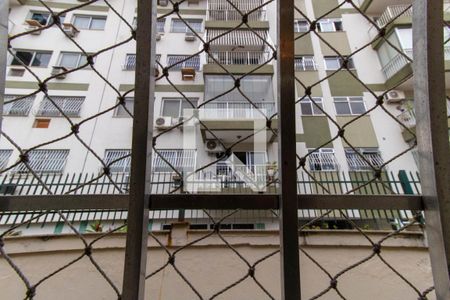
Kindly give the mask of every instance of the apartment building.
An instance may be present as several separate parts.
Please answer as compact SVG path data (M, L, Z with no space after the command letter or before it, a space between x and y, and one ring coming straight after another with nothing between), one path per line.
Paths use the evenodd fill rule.
M154 121L157 155L153 155L153 174L165 182L155 186L155 192L275 192L276 184L269 184L276 176L277 146L277 71L274 56L276 46L276 3L259 0L232 1L242 11L248 13L248 26L238 26L243 18L230 3L220 0L188 0L179 5L179 15L172 13L172 4L165 0L159 0L156 42ZM298 0L294 27L295 37L296 114L297 153L300 158L308 154L304 171L299 169L299 178L308 177L307 173L332 180L334 193L344 193L353 189L352 180L360 180L413 145L415 122L413 107L412 67L407 57L412 57L412 14L408 6L412 1L355 1L363 12L381 27L386 26L386 40L376 39L377 29L348 2L338 7L338 0ZM87 57L72 41L78 42L88 55L126 40L131 36L131 28L121 20L109 6L100 1L67 13L59 19L68 35L53 27L14 40L11 46L16 57L8 56L5 101L29 94L38 88L36 78L56 77L47 83L48 93L59 109L41 92L5 105L3 128L21 148L27 149L70 134L72 126L63 115L67 116L75 124L82 122L77 137L73 135L29 152L29 165L36 172L51 177L89 178L104 171L103 159L112 174L122 179L120 186L126 192L130 160L134 87L136 60L136 44L132 39L95 57L95 70L87 67L72 73L57 75L86 64ZM46 26L55 21L39 2L10 0L9 31L10 35ZM417 165L414 149L389 163L383 172L396 174L401 170L416 173ZM133 27L136 23L136 1L110 1L115 10ZM19 158L19 151L6 139L0 139L0 165L5 169ZM273 228L270 214L262 213L257 217L230 224L230 228ZM153 229L160 229L178 218L178 211L154 216ZM66 0L49 0L45 3L57 12L84 1ZM100 217L79 211L71 215L81 228ZM48 225L37 225L41 231L58 232L71 231L57 220L49 220ZM26 176L28 169L22 164L11 169L4 176L14 178ZM298 185L300 193L323 193L309 178L307 184ZM107 223L126 219L126 213L100 215ZM21 190L14 183L5 185L1 193L18 194ZM377 96L387 91L384 108L371 110L377 103ZM204 228L206 216L195 214L194 225ZM339 127L355 120L345 127L346 139L337 138ZM312 26L307 20L318 20L314 34L307 34ZM199 37L210 42L208 55ZM195 121L187 121L194 112L193 108L199 108ZM351 57L345 62L351 71L340 69L345 61L341 57ZM180 188L180 173L188 183ZM301 218L312 218L310 212L301 212ZM450 59L450 48L445 47L446 59ZM194 218L194 212L186 212L185 218ZM35 75L25 70L23 64L27 65ZM0 226L6 226L12 221L8 219ZM406 130L392 116L410 129ZM354 52L370 42L370 46Z

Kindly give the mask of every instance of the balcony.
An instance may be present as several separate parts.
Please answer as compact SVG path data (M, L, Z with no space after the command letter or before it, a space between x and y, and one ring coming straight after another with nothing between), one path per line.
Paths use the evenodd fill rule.
M376 22L378 27L382 28L401 15L401 17L408 17L412 18L412 7L409 5L391 5L393 6L388 6L386 9L377 20ZM378 35L378 29L374 26L372 25L369 29L368 33L371 40L374 40Z
M199 111L200 119L205 120L225 120L248 119L260 119L266 117L270 118L276 111L276 106L275 102L253 102L257 107L256 109L250 102L232 101L220 102L215 102L209 103L203 106Z
M264 2L257 0L243 0L233 1L234 7L229 3L225 1L219 0L209 0L208 3L207 20L212 21L242 21L242 14L235 9L237 8L244 14L251 13L247 16L249 21L266 21L266 14L265 5L263 8L257 9Z
M214 64L218 63L222 65L260 65L268 61L271 56L271 52L255 51L217 51L213 52L208 57L208 64Z

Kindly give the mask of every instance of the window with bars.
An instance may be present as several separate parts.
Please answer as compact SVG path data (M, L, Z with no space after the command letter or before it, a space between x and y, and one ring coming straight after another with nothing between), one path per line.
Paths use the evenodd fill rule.
M337 161L335 157L334 149L326 148L322 148L317 150L311 149L307 149L310 154L308 157L308 161L309 167L311 171L334 171L338 170L338 165Z
M0 149L0 170L4 169L6 167L12 153L12 150L6 149Z
M39 173L62 173L64 169L66 163L69 150L60 150L39 149L28 152L28 165L34 172ZM21 173L26 173L30 171L23 162L16 167L15 171Z
M134 108L134 97L126 97L123 105L119 105L115 111L115 116L118 117L131 117L130 112L132 115ZM123 107L124 105L125 107L125 108ZM128 113L127 111L128 109Z
M171 28L171 32L176 33L183 33L192 32L187 26L181 19L172 19ZM187 23L188 23L191 28L196 32L201 32L203 31L202 26L203 20L201 19L182 19Z
M322 19L317 22L317 27L319 32L332 32L343 31L342 20L340 19Z
M44 98L40 105L39 110L37 114L38 116L53 117L58 117L63 116L62 111L66 116L71 117L79 117L80 113L81 107L86 97L59 96L50 96L51 100L47 98ZM61 110L57 109L58 106ZM55 103L53 105L52 101Z
M372 167L379 168L384 162L378 149L376 148L357 148L358 154L352 148L346 148L345 151L347 162L351 171L369 171L373 170Z
M99 16L79 15L75 15L73 18L73 24L77 29L90 30L104 30L104 29L106 22L106 16Z
M337 116L338 115L359 115L366 112L366 109L363 97L335 97L333 98Z
M107 149L109 150L105 150L105 154L104 161L106 165L109 165L110 171L113 173L128 173L130 172L131 160L131 150L129 149Z
M298 56L297 58L296 56L294 62L295 66L295 70L298 71L313 71L317 69L316 66L315 59L314 61L314 56Z
M51 51L45 51L25 50L19 50L15 51L15 56L12 61L10 65L17 66L21 66L22 64L27 66L38 67L47 67L49 63L52 53Z
M11 101L22 96L16 95L5 95L4 98L5 103L3 107L3 115L12 116L28 116L29 113L33 104L35 97L35 95L31 96L28 96L22 99L12 102L8 103L6 102Z
M189 172L194 170L196 162L196 149L158 149L158 153L155 152L153 157L152 168L154 172L173 172L174 167L178 172L183 171ZM162 159L162 156L167 161L173 166L173 168Z
M82 53L66 52L61 52L58 62L58 66L60 67L64 67L68 69L78 68L82 65L86 64L87 62L86 56Z
M326 56L324 59L325 65L325 69L328 70L337 70L343 67L344 61L344 59L339 56ZM347 59L347 67L350 69L355 69L355 66L352 58L349 58L343 57Z
M312 97L312 101L307 97L306 97L300 101L301 114L304 115L323 115L323 112L318 108L320 107L323 111L323 105L322 98L318 97Z
M295 20L294 23L294 32L298 32L296 33L303 32L308 32L310 28L310 24L305 20Z
M180 98L163 98L162 100L162 104L161 115L163 116L177 118L183 116L183 110L186 109L192 109L192 107L190 103L184 99ZM199 99L189 99L196 108L198 100Z
M126 71L135 70L136 66L136 54L127 54L125 58L125 61L123 65L123 70L128 70ZM155 58L156 60L155 68L156 67L159 65L157 64L160 60L161 56L161 54L156 54Z
M190 56L186 55L168 55L167 58L167 65L170 66L174 66L169 69L172 70L180 70L186 68L192 68L198 71L200 70L200 57L201 56L197 55L186 60L184 60Z

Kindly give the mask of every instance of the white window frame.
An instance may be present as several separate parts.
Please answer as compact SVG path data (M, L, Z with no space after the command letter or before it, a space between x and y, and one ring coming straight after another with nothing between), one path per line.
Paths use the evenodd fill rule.
M29 113L33 105L35 99L35 95L29 96L20 100L15 101L13 102L7 103L7 101L10 101L23 96L19 95L5 95L4 97L3 116L28 116ZM13 111L16 110L18 111L16 113L11 113L11 111L15 112Z
M82 96L50 96L50 97L64 113L68 117L79 117L81 110L83 104L86 98ZM46 96L41 103L37 114L38 116L53 117L63 117L63 115L53 104ZM68 110L69 107L74 107L75 109Z
M62 60L64 55L78 55L77 62L77 64L75 68L79 68L81 65L82 58L86 56L83 53L79 52L68 52L64 51L62 52L61 52L58 59L58 63L57 66L62 67L66 67L64 68L70 69L69 67L63 66L61 64ZM91 66L89 65L85 67L88 68Z
M157 32L159 33L163 33L165 32L165 28L166 18L160 18L162 19L157 19L156 25L157 27Z
M186 102L190 107L190 104L185 99L181 98L173 98L167 97L169 98L162 98L161 105L160 115L163 116L164 106L167 100L168 101L178 101L179 103L178 113L179 112L178 118L183 116L182 113L183 106L183 102ZM196 107L198 104L198 98L189 98L189 99Z
M302 56L297 56L294 58L295 70L296 71L315 71L317 70L317 66L313 55L304 55Z
M324 58L324 62L325 70L329 71L333 71L338 70L342 67L343 63L343 61L341 57L339 56L325 56ZM329 68L329 66L327 64L327 60L334 60L340 66L337 68ZM355 69L355 65L352 57L348 58L348 69L350 70L354 70ZM347 58L347 57L344 56L344 58Z
M116 108L114 113L114 117L123 118L130 118L133 117L129 115L122 107L122 105L121 105ZM131 112L129 113L133 113L133 109L129 109L131 108L127 106L127 103L133 103L133 106L132 106L134 109L134 97L125 97L125 102L124 104L126 108Z
M339 32L344 31L343 28L343 24L342 19L322 19L317 22L318 30L318 32ZM322 24L332 25L331 26L331 30L323 30ZM341 29L339 31L336 25L336 23L340 23L341 25L340 24Z
M107 18L107 16L101 15L90 15L76 14L72 17L72 21L71 23L79 30L88 30L101 31L105 30ZM79 28L75 25L75 21L77 17L90 18L88 28ZM91 28L93 19L103 19L105 20L104 27L101 29L93 29Z
M171 22L171 25L170 32L175 33L184 33L191 32L191 30L180 20L182 19L173 18ZM198 33L204 32L203 31L203 19L183 19ZM176 28L175 24L179 21L184 26L183 30L174 29ZM195 27L198 26L198 28Z
M341 116L350 115L359 115L367 112L367 108L363 96L340 96L338 97L333 97L333 102L336 114L337 115ZM338 113L335 103L347 103L350 111L350 114L346 114ZM359 113L354 112L352 107L351 104L353 102L362 103L364 107L364 112L361 113L357 112ZM337 101L335 100L338 99Z
M323 116L324 114L323 112L318 109L316 105L312 103L311 99L308 97L306 97L300 101L299 102L301 115L304 116ZM324 100L320 97L311 97L315 103L321 106L322 110L324 110L323 101ZM304 105L309 105L312 113L310 114L304 114L302 106Z
M310 27L310 25L306 19L297 19L295 20L294 21L294 32L297 33L304 33L309 31ZM305 22L307 26L303 25ZM302 25L300 24L301 23L302 23Z
M319 149L308 149L309 156L308 157L308 166L311 171L338 171L339 167L335 155L335 150L332 148L321 148ZM318 167L311 167L313 166L320 166ZM314 159L314 161L310 160Z
M28 164L33 171L37 173L62 173L66 164L68 155L70 150L66 149L36 149L28 152ZM29 171L27 167L22 163L15 168L15 172L22 173L28 173Z
M20 49L14 49L15 53L20 52L28 52L32 53L32 57L29 64L24 64L29 67L46 68L49 66L47 65L50 63L53 52L51 51L32 50ZM33 63L38 53L41 54L50 54L50 58L49 61L50 62L45 66L33 66ZM13 61L16 59L14 56L11 61L10 65L15 66L21 66L23 65L19 63L17 64L12 65Z
M109 166L111 174L112 173L124 173L128 174L130 172L131 164L131 156L127 156L132 153L130 149L106 149L103 161L105 165L109 165L112 161L118 160Z

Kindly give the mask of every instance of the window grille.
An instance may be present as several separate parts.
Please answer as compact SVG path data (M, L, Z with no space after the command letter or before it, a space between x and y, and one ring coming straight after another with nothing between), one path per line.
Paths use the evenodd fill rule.
M28 151L28 165L30 169L37 173L62 173L65 166L69 150L58 150L39 149L35 150ZM21 173L26 173L30 171L24 163L22 163L17 166L15 171Z
M11 102L7 102L21 96L15 95L5 95L4 99L5 103L3 107L3 115L14 116L27 116L29 113L33 104L35 98L34 94L33 96L28 96L20 100L15 101Z
M8 150L2 149L0 151L0 169L4 169L7 165L7 164L12 153L12 150Z
M295 65L295 70L298 71L313 71L317 69L316 66L316 64L313 56L302 56L300 57L296 57L294 61Z
M356 150L360 153L358 154L352 149L347 149L345 150L347 162L351 171L371 171L375 168L378 168L383 165L384 162L381 155L377 149L364 148L360 148Z
M110 167L110 172L115 173L128 173L130 172L131 160L131 150L129 149L110 149L105 151L104 161L106 165Z
M334 149L321 148L321 149L314 151L314 149L309 149L309 155L307 156L310 170L313 171L334 171L338 170L338 164L334 153Z
M181 19L172 19L172 23L171 32L178 33L182 33L191 32L191 31ZM184 19L185 22L189 24L189 25L194 31L198 33L203 31L202 26L203 20L199 19Z
M86 97L57 96L51 96L51 100L47 98L44 98L40 105L39 110L37 115L39 116L54 117L58 117L63 116L63 112L67 117L79 117L80 113L81 107ZM59 106L60 110L57 109ZM52 101L55 103L53 105Z
M135 70L136 66L136 54L127 54L125 58L125 62L123 65L123 70L132 71L130 70ZM157 63L160 61L161 55L162 54L157 54L156 57L156 63L155 67L159 66L158 65Z
M255 29L251 30L247 30L239 29L229 32L227 30L219 29L208 29L206 33L207 37L207 41L214 39L211 43L212 46L227 45L235 47L238 45L245 47L248 46L254 48L258 48L263 51L266 47L266 45L263 41L268 39L268 30L259 30Z
M196 149L157 149L153 155L152 170L155 172L173 172L175 169L179 171L191 171L195 168L196 162ZM165 160L170 163L168 164L164 161Z
M200 56L198 55L191 57L187 55L168 55L167 58L167 65L169 66L173 66L169 69L172 70L180 70L184 68L192 68L198 71L200 70Z

